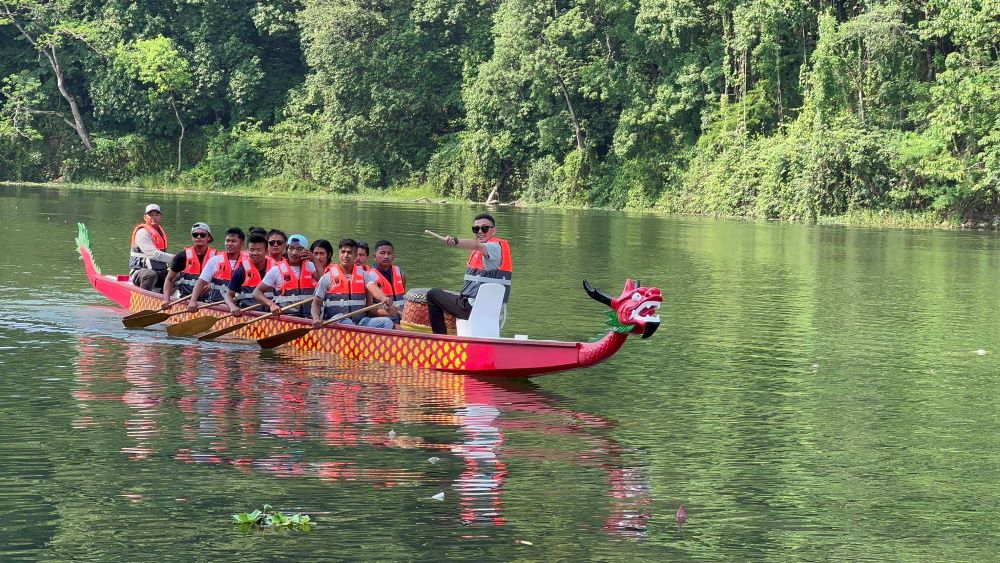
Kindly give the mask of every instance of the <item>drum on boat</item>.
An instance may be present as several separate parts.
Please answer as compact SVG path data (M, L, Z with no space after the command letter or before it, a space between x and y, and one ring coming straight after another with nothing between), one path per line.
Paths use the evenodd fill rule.
M432 332L429 319L429 314L426 295L430 288L414 288L407 291L404 297L404 306L400 326L406 330L428 333ZM456 331L455 317L449 313L445 311L445 323L449 334L455 335Z

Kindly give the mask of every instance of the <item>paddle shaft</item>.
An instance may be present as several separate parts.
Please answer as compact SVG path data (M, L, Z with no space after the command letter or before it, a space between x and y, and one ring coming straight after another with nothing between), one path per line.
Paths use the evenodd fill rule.
M357 310L337 315L325 321L321 325L321 327L326 327L336 322L368 311L378 309L384 305L381 303L376 303Z
M212 333L199 337L199 340L211 340L219 336L230 333L265 319L274 317L275 313L271 312L251 320L236 324ZM309 298L289 305L280 309L281 313L303 305L312 301L314 297Z
M191 313L196 312L209 307L220 305L225 303L224 299L219 301L202 304L196 307L195 311L190 311L186 310L170 313L170 316L173 316L185 313Z
M447 239L447 237L445 236L440 235L432 231L428 230L425 229L425 234L428 234L437 238L443 241Z
M263 348L267 349L274 348L295 340L304 336L317 328L322 328L349 317L381 307L383 303L375 303L375 304L353 311L335 316L325 321L318 327L301 327L257 340L258 344Z
M172 336L190 336L208 330L214 326L218 321L235 316L233 312L220 317L208 316L201 316L169 326L167 330ZM254 305L240 309L240 312L247 312L262 305L256 303Z
M188 299L188 296L183 296L167 303L165 308L157 309L149 309L138 311L122 318L124 319L131 319L158 313L170 308L179 303Z

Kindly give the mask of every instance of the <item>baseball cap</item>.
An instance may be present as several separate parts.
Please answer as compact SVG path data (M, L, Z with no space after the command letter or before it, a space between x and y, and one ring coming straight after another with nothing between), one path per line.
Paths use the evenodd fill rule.
M198 230L202 230L208 233L210 241L214 240L211 230L208 224L201 222L197 222L192 225L191 230L191 234Z
M294 234L288 238L287 245L290 246L297 245L307 249L308 246L308 241L304 235L298 234Z
M148 214L152 211L154 211L162 213L162 212L159 205L155 204L150 204L146 206L144 214Z

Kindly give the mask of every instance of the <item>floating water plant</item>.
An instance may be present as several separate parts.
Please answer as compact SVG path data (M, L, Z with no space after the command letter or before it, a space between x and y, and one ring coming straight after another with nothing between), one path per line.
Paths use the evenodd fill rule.
M293 515L286 515L277 511L272 511L272 505L265 504L262 511L258 509L248 513L240 513L232 515L232 520L244 530L257 529L289 529L309 532L311 521L310 516L297 513Z

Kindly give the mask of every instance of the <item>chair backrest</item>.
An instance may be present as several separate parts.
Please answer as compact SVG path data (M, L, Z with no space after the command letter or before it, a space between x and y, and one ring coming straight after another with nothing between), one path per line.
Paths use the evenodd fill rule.
M500 315L503 304L504 288L501 284L485 283L480 285L468 322L467 329L469 333L464 336L487 337L499 338L500 334Z

